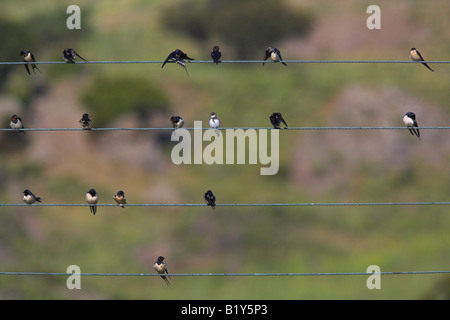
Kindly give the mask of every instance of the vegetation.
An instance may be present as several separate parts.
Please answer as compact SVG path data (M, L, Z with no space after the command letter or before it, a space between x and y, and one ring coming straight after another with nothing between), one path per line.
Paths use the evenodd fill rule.
M126 113L133 112L137 114L140 120L144 123L146 118L154 112L164 110L168 104L168 99L163 91L154 85L150 84L146 79L132 78L110 78L102 77L94 80L91 84L87 86L81 97L83 104L89 108L90 114L95 116L95 122L97 127L104 127L113 120Z

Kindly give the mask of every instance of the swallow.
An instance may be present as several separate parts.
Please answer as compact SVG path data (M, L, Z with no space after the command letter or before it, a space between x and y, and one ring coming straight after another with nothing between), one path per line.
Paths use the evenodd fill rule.
M215 209L216 203L216 196L211 192L213 191L209 190L204 194L204 199L207 205L210 206L214 209Z
M91 120L89 114L85 113L84 113L79 121L82 126L82 129L86 130L90 130Z
M282 61L281 53L280 52L277 48L269 47L268 47L265 52L264 61L268 59L269 58L274 62L280 62L287 67L287 65L286 63ZM265 63L263 61L263 67Z
M63 59L68 63L75 63L76 56L77 57L78 57L84 61L87 62L87 60L86 60L77 53L74 49L68 48L63 50Z
M97 210L97 206L96 205L99 199L99 195L97 193L94 189L90 189L86 194L85 197L86 202L89 204L90 204L90 212L94 214L95 215Z
M420 137L420 133L418 128L418 124L416 120L416 115L412 112L408 112L404 115L403 120L403 122L408 128L412 136L416 135L419 140L421 140Z
M192 58L188 57L188 55L179 49L174 50L176 51L171 52L163 63L161 67L162 69L166 63L176 63L185 69L187 75L189 76L184 60L195 60Z
M126 200L127 200L125 196L124 191L120 190L113 196L113 198L116 202L118 204L123 208L125 208L124 204L126 204Z
M218 129L220 126L220 119L213 111L210 116L209 123L210 127L213 129L215 129L216 133L219 137L220 134L220 131Z
M409 57L414 61L419 61L417 62L424 61L424 60L422 56L419 51L414 48L411 48L409 55ZM422 63L423 65L427 67L427 68L433 72L435 71L430 67L429 67L427 63L423 62Z
M211 58L212 58L214 63L216 63L216 65L221 62L220 59L222 55L221 51L220 50L218 45L214 46L212 51L211 54Z
M27 62L25 65L25 67L29 75L31 75L28 64L29 62L31 66L34 73L35 75L35 69L37 69L40 73L40 71L36 65L37 64L35 64L31 62L36 62L34 55L29 51L22 50L20 53L20 55L23 59L23 61Z
M170 119L172 126L175 129L182 128L184 125L184 119L179 116L172 116Z
M23 200L26 204L30 205L36 202L41 202L41 198L40 197L36 197L29 189L27 189L23 191L24 197L23 195Z
M283 118L281 113L277 112L275 113L273 113L270 117L271 124L273 125L274 129L280 129L281 123L283 123L287 128L288 126L284 119Z
M168 286L170 286L170 282L169 282L168 278L170 278L169 276L165 276L164 274L168 274L167 264L164 261L165 258L161 256L159 256L153 266L153 267L159 275L160 274L161 274L161 278L165 281Z
M23 123L21 119L21 118L14 114L11 118L10 125L11 128L19 131L25 134L25 131L24 131L20 129L24 129Z

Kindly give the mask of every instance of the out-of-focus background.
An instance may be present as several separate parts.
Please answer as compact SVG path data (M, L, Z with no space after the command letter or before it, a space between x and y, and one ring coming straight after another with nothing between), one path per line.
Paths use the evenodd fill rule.
M450 216L447 206L359 207L216 207L124 208L100 207L94 217L86 207L2 207L0 217L0 271L66 272L68 265L78 265L83 273L153 273L153 263L159 255L165 256L171 273L278 273L365 272L369 265L378 265L382 271L449 270ZM92 187L98 191L101 203L113 203L112 197L119 188L125 191L129 203L203 203L203 193L210 188L216 194L218 203L317 202L375 202L448 201L450 192L450 132L443 130L423 130L421 142L404 130L349 131L280 131L280 170L275 176L260 176L259 165L174 165L170 159L173 146L169 131L123 132L3 132L0 136L0 203L22 203L22 191L28 187L46 203L84 203L84 194ZM177 65L141 64L38 65L42 74L28 76L23 65L0 66L0 111L2 127L9 127L9 118L16 112L29 128L78 128L82 113L92 114L94 127L170 127L169 116L182 115L188 128L201 119L206 127L210 112L217 112L225 127L269 127L269 114L281 111L289 126L402 126L402 115L409 110L415 112L420 126L448 126L450 122L449 96L450 66L434 64L435 73L418 64L288 64L222 64L187 64L190 77ZM427 60L449 60L450 3L446 1L317 1L205 0L57 1L2 1L0 61L20 61L19 50L31 50L38 61L61 61L62 49L72 47L88 61L164 60L177 47L196 60L209 60L212 47L218 43L226 60L262 59L266 46L277 46L285 60L408 60L409 48L416 47ZM0 276L0 299L437 299L450 297L450 277L443 275L382 276L381 290L368 290L365 277L173 277L170 288L158 277L82 277L80 290L67 290L65 277ZM81 7L81 30L66 29L67 7L73 3ZM373 3L381 7L381 30L368 30L366 8Z

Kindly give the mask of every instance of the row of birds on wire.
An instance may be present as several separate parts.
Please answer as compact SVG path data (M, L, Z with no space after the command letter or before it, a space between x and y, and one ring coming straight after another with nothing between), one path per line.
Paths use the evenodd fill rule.
M175 63L184 68L189 77L185 61L195 60L177 48L175 51L171 52L161 66L162 69L166 63ZM415 114L412 112L407 112L403 117L403 122L408 128L411 134L416 136L420 141L420 134ZM163 256L159 256L153 266L154 270L160 275L167 285L170 285L167 265ZM85 196L85 200L89 205L90 211L94 216L97 211L97 204L99 200L99 196L95 189L90 189ZM40 71L34 62L36 62L34 55L29 51L23 51L19 52L26 64L25 67L30 76L29 63L34 74L36 70ZM274 62L280 62L284 65L287 66L283 60L280 52L277 48L269 47L265 50L264 61L270 58ZM274 129L280 129L282 122L287 128L287 124L280 112L275 112L269 117ZM68 63L74 63L77 57L85 61L75 50L70 48L63 51L63 59ZM42 201L41 197L35 196L29 189L23 190L23 201L28 205ZM113 197L114 201L124 209L127 203L127 199L123 190L119 190ZM423 63L429 70L434 71L428 64L423 62L424 60L420 53L414 48L411 48L409 57L413 60ZM216 197L212 191L208 190L203 197L206 204L214 209L216 205ZM13 115L10 121L11 128L18 130L24 129L23 123L20 117ZM184 126L184 119L179 116L173 116L169 119L174 129L180 128ZM91 120L89 114L85 113L79 121L83 129L89 130L91 127ZM220 126L220 119L214 112L211 113L209 123L211 128L218 130ZM217 65L220 61L222 54L218 46L214 46L210 56Z
M162 64L161 68L163 68L166 63L176 63L185 69L187 75L189 76L186 66L186 62L189 62L195 59L189 57L186 53L179 49L176 49L168 55ZM20 55L25 63L26 61L25 67L29 75L31 75L29 65L31 66L34 74L36 74L35 70L41 72L35 63L36 61L34 54L30 51L26 50L21 50ZM273 62L280 62L287 67L287 64L283 61L280 50L274 47L268 47L265 51L263 58L265 62L268 58ZM63 53L62 55L65 62L74 64L77 57L86 62L88 61L82 57L72 48L63 49ZM421 54L417 49L411 47L409 57L414 61L421 63L430 70L434 72L434 70L426 63ZM210 55L214 63L219 64L221 61L222 53L220 50L219 46L215 45Z
M10 128L16 130L22 133L25 133L25 127L21 117L15 114L14 113L10 119ZM276 112L271 114L269 118L271 123L275 129L280 129L282 123L284 124L286 129L288 127L286 122L280 112ZM86 130L91 130L92 119L91 118L92 116L87 113L84 113L79 121L81 125L81 129ZM174 129L182 128L184 126L185 122L183 118L179 116L170 116L170 123ZM212 129L219 130L220 126L220 119L214 111L210 115L209 124Z
M94 215L97 213L97 204L99 200L99 196L95 189L91 188L85 195L85 200L89 205L90 212ZM26 204L30 206L37 202L41 203L43 199L40 197L33 194L28 188L23 191L23 200ZM123 190L119 190L113 197L113 198L117 205L123 208L127 205L127 199ZM203 197L205 202L207 206L209 206L213 209L215 209L216 203L216 197L212 191L208 190Z
M416 136L420 141L420 133L418 124L415 113L411 112L407 112L403 117L402 121L409 130L412 136ZM268 117L274 129L289 128L281 113L279 112L274 112ZM25 129L22 119L14 113L10 120L10 125L11 129L16 130L20 132L25 133L24 129ZM212 112L210 116L209 123L210 127L215 130L219 136L220 123L220 119L215 112ZM92 121L91 117L88 113L84 113L79 121L81 125L81 129L86 130L90 130L91 128ZM183 127L185 123L184 119L179 116L170 116L170 122L172 126L175 130ZM284 124L284 127L281 125Z
M195 59L190 57L180 49L176 49L168 55L162 64L161 68L163 68L166 63L175 63L179 65L185 69L187 75L189 76L186 66L186 62L189 62ZM34 74L36 74L36 70L41 72L35 63L37 62L34 55L31 51L27 50L23 50L19 53L25 63L26 61L25 67L28 73L28 74L32 75L30 71L29 66L30 65ZM288 66L282 59L280 51L276 48L272 47L268 47L265 52L263 60L271 59L271 61L276 62L281 62L283 65ZM75 59L79 58L87 63L88 61L78 54L73 48L68 48L63 50L62 56L64 61L68 63L75 63ZM218 64L221 63L222 51L221 53L220 49L217 45L212 48L211 57L214 63Z

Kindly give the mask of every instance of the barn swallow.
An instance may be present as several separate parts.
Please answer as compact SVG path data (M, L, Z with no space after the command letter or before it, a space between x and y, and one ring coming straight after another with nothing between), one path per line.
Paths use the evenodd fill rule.
M192 58L188 57L188 55L182 51L178 49L174 50L176 51L171 52L163 63L161 67L162 69L166 63L176 63L185 69L186 72L189 77L189 75L187 69L185 65L185 61L183 60L195 60Z
M419 51L414 48L411 48L409 55L409 57L414 61L419 61L417 62L424 61L424 60L422 56ZM427 63L422 62L422 64L428 68L430 70L434 72L434 70L430 67L429 67Z
M265 52L265 55L263 60L267 60L269 57L274 62L279 62L281 61L283 65L287 66L285 62L282 61L281 53L280 52L277 48L269 47L268 47ZM265 63L263 61L263 67Z
M204 199L208 206L210 206L214 209L215 209L216 203L216 196L211 192L213 191L209 190L204 194Z
M215 129L215 131L218 136L220 135L220 131L218 129L220 126L220 119L213 111L210 116L209 123L210 127L213 129Z
M170 119L171 122L174 129L182 128L184 124L184 119L179 116L172 116Z
M418 124L416 120L416 115L412 112L408 112L404 115L403 120L403 122L408 128L412 136L416 135L419 140L421 140L420 137L420 133L418 128Z
M63 50L63 59L68 63L75 63L76 56L83 60L86 61L88 60L86 60L77 53L74 49L68 48Z
M90 204L90 212L94 214L95 215L97 210L97 206L96 205L99 199L99 195L97 193L94 189L90 189L86 194L85 197L86 202L89 204Z
M29 51L22 50L20 53L20 55L23 59L23 61L27 62L25 65L25 67L29 75L31 75L28 65L29 62L31 66L34 73L35 74L36 74L35 71L36 68L40 73L40 71L36 65L36 64L30 62L36 62L34 55Z
M82 129L86 130L90 130L91 120L88 113L84 113L79 121L82 126Z
M170 278L169 276L165 276L164 274L168 274L167 264L164 261L165 258L161 256L159 256L153 266L153 267L159 275L160 274L161 274L161 278L165 281L168 286L170 285L168 278Z
M123 208L125 207L124 204L126 204L126 198L124 192L125 191L119 190L113 197L113 198L116 202L118 204Z
M274 129L280 129L280 126L282 122L287 128L288 126L284 119L283 118L281 113L277 112L275 113L273 113L270 117L271 124L273 125Z
M23 123L21 119L21 118L14 114L11 118L10 125L11 128L17 130L18 130L23 133L25 133L25 131L19 129L24 129Z
M211 57L216 65L221 62L220 59L222 55L221 51L220 50L218 45L214 46L212 51L211 53Z
M36 202L41 202L41 198L40 197L36 197L29 189L27 189L23 191L24 196L23 197L23 201L29 205L30 205Z

